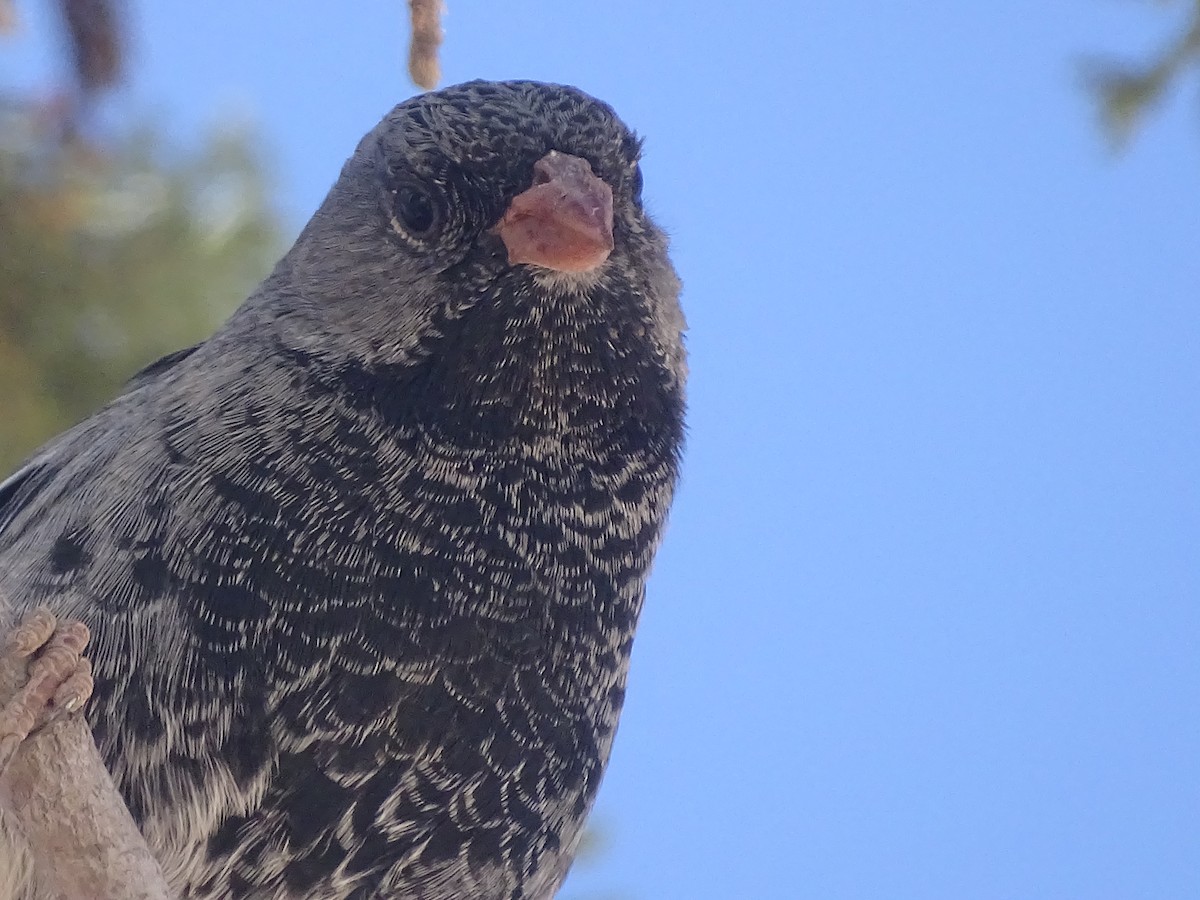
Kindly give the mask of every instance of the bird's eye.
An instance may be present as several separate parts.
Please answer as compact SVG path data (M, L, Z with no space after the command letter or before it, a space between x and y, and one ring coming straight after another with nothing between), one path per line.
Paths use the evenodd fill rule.
M631 181L631 195L635 203L640 205L642 201L643 179L642 171L640 165L635 163L632 168L630 177Z
M394 204L395 219L414 237L428 237L438 223L438 216L435 204L428 192L414 185L406 184L396 188Z

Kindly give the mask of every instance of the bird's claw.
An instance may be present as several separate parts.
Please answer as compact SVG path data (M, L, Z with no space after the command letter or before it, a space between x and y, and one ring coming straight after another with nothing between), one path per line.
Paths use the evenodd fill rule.
M4 770L21 743L30 736L80 709L91 695L93 687L91 662L82 655L90 636L88 629L81 621L59 622L49 610L41 608L28 614L5 642L0 662L24 668L25 681L0 709L0 773Z

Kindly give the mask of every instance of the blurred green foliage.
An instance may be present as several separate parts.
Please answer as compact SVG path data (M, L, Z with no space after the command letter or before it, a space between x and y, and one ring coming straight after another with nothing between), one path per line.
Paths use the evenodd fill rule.
M54 109L11 100L0 103L0 479L41 443L110 399L133 372L160 356L205 337L266 273L281 249L281 227L269 204L263 172L252 137L242 129L218 132L194 153L172 153L154 128L142 127L95 146L70 136L71 128Z
M1187 73L1200 67L1200 0L1186 0L1181 4L1172 0L1154 0L1154 5L1175 10L1184 7L1179 20L1172 27L1169 37L1154 55L1138 63L1106 61L1090 63L1087 67L1086 78L1099 106L1102 121L1115 146L1121 147L1131 138L1148 114L1173 86L1182 81Z

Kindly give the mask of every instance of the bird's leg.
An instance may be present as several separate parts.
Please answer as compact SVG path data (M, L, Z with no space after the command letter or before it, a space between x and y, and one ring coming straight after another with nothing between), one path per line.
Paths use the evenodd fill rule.
M52 723L79 710L91 695L93 686L90 661L82 655L90 636L87 627L80 621L59 622L49 610L41 608L27 615L7 639L0 654L0 668L7 677L3 680L16 687L15 692L0 707L0 774L4 771L19 747L30 735Z

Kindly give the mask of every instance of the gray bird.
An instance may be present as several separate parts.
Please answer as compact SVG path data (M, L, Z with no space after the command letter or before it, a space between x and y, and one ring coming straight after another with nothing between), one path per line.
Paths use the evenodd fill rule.
M89 624L97 685L87 713L100 751L174 890L183 898L381 898L533 900L552 897L565 876L612 745L647 574L674 492L683 433L685 364L676 278L661 233L642 210L639 141L606 105L573 88L526 82L475 82L416 97L395 108L359 145L322 205L277 268L212 337L145 368L110 405L46 446L0 487L0 619L1 629L38 604ZM10 896L22 896L18 841L10 833L0 851Z

